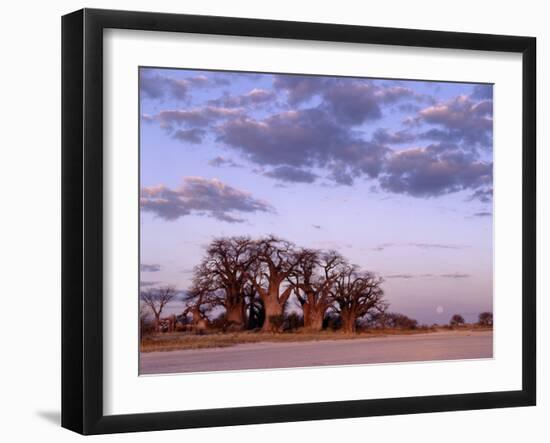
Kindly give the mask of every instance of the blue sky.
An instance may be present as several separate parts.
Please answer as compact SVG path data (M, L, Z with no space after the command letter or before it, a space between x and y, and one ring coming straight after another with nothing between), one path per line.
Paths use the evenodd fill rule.
M352 262L385 278L383 286L392 311L401 312L426 323L447 322L452 314L459 313L473 321L481 310L492 310L492 86L474 84L190 70L140 68L141 285L170 284L185 290L207 244L213 237L231 235L261 236L272 233L306 247L338 250Z

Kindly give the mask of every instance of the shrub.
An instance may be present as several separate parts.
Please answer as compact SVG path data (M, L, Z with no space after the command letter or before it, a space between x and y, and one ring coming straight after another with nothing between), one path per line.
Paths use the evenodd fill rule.
M483 326L493 326L493 313L491 312L483 312L479 314L478 319L478 325Z
M459 314L454 314L451 319L450 322L450 326L454 327L464 325L465 321L463 317Z
M418 325L417 320L410 318L405 315L401 314L392 314L391 323L392 327L400 329L416 329Z
M150 335L154 332L155 328L154 326L154 322L152 318L148 313L141 311L139 321L140 319L140 328L139 330L140 334L140 338Z
M228 324L227 320L226 315L225 313L221 313L210 322L210 324L213 329L224 330L227 328Z
M284 316L282 315L270 315L268 318L273 331L278 331L282 328L284 321Z
M409 329L418 329L418 323L416 319L413 319L403 314L397 313L383 313L385 312L372 315L370 318L365 324L366 327L378 328Z
M283 329L285 331L294 331L301 327L303 327L303 317L300 315L296 313L293 312L285 316L284 320Z
M337 330L341 329L342 325L342 323L341 319L339 315L335 313L329 313L327 314L326 314L323 320L323 329L330 329L334 331Z
M183 324L179 322L176 322L175 329L176 332L185 332L189 330L190 328L191 327L187 324Z

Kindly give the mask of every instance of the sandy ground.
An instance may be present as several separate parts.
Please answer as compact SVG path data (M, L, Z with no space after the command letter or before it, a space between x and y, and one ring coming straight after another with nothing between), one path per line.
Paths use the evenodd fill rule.
M493 331L448 331L432 333L347 340L329 340L312 342L239 344L231 347L163 352L149 352L140 354L140 374L157 374L255 369L286 368L299 367L419 361L491 358L493 353Z

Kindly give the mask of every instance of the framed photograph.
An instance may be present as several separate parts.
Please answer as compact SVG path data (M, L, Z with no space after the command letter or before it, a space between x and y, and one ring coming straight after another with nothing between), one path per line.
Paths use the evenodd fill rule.
M62 198L62 426L83 434L93 434L523 406L536 404L536 231L535 78L536 43L535 38L236 18L84 9L62 17Z

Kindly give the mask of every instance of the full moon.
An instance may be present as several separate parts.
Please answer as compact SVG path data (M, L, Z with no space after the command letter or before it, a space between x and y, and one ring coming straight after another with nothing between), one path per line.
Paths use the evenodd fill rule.
M437 314L442 314L444 312L444 308L440 305L436 307L436 310Z

